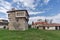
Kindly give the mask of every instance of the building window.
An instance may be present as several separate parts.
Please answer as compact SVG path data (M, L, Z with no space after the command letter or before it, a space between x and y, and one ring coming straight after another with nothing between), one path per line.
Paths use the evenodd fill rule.
M21 13L17 13L17 16L23 16L25 14Z
M4 29L6 29L6 26L4 26Z
M43 26L43 29L45 29L45 26Z
M39 29L39 27L36 28Z
M20 16L20 13L17 13L17 16Z
M48 29L50 28L48 27L47 27Z

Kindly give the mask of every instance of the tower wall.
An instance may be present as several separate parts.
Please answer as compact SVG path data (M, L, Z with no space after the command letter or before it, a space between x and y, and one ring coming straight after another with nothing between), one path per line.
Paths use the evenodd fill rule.
M27 30L28 28L28 15L26 11L22 10L23 11L17 10L13 10L15 11L8 11L9 15L8 13L9 22L8 26L9 30Z

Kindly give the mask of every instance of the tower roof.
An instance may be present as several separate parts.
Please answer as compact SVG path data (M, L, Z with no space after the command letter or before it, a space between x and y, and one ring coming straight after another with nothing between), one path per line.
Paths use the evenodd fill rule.
M7 13L16 12L21 11L25 11L28 15L29 17L28 11L26 10L17 10L13 9L9 11L7 11Z

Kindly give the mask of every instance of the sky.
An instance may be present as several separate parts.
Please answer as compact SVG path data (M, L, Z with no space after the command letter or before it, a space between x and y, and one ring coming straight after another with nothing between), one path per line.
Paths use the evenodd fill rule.
M29 14L30 18L29 19L29 23L31 24L33 20L34 22L37 21L39 19L44 19L42 20L47 19L52 19L53 21L53 23L60 23L60 0L0 0L0 19L7 19L8 21L8 15L7 11L13 9L11 8L15 8L19 10L27 10Z

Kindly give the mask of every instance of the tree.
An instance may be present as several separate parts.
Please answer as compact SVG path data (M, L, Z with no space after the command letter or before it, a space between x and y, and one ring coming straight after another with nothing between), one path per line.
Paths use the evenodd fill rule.
M48 19L45 19L45 22L48 22Z

